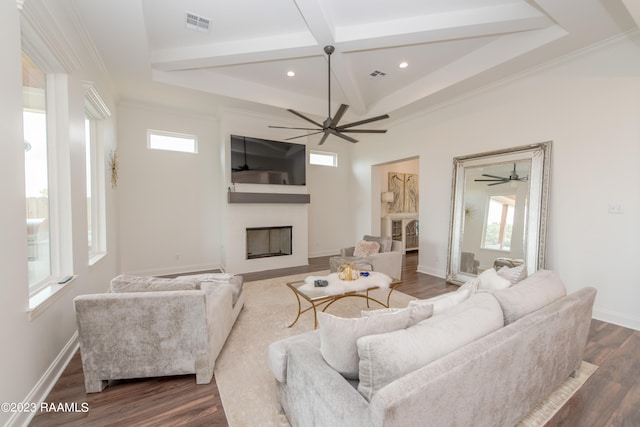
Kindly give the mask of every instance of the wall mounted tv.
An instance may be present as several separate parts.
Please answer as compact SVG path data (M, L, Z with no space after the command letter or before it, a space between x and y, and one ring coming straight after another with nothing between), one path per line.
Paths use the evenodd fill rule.
M230 141L231 163L231 179L233 183L273 184L286 185L306 185L306 146L302 144L290 143L245 136L231 135Z

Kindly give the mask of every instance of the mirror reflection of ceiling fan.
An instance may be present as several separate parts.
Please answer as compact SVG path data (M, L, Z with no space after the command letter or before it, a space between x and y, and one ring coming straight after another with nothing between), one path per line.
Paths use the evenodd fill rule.
M324 47L324 51L328 57L328 116L322 124L315 121L292 109L286 110L315 125L317 128L288 127L276 126L269 126L270 128L291 129L313 131L313 132L285 139L289 140L322 133L324 134L317 145L322 145L330 134L354 143L359 141L345 134L346 133L386 133L388 130L370 129L352 129L352 127L384 119L389 118L388 114L378 116L363 120L342 125L337 125L349 107L347 104L341 104L335 116L331 118L331 55L335 50L334 46L329 45Z
M516 167L516 163L513 164L513 169L511 173L508 177L505 177L487 174L483 174L481 175L488 178L484 179L476 179L473 181L480 182L492 182L486 185L490 186L497 185L508 183L512 181L528 181L528 176L521 177L517 174Z

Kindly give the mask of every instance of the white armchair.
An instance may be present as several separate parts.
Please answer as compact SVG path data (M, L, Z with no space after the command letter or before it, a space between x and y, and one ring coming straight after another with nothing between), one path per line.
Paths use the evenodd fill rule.
M402 271L403 250L401 241L393 241L390 236L373 236L365 235L362 240L369 241L377 241L380 245L380 252L362 257L362 261L371 265L373 271L381 272L395 279L401 279ZM354 257L355 246L341 249L340 257Z

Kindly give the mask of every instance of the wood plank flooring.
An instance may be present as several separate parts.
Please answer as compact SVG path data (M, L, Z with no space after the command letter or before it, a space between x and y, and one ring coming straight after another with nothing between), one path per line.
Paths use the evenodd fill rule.
M77 403L79 409L83 403L88 404L88 412L39 412L32 421L31 426L162 426L228 426L215 380L209 385L196 385L194 375L146 379L113 381L102 393L85 394L80 356L76 353L47 398L48 403ZM640 426L640 332L595 320L592 324L584 359L597 365L599 369L546 426L602 427L607 426ZM417 272L417 253L409 253L405 258L402 286L397 287L400 291L419 298L427 298L457 289L442 279ZM309 259L310 264L306 266L245 274L245 280L250 281L328 269L328 257Z

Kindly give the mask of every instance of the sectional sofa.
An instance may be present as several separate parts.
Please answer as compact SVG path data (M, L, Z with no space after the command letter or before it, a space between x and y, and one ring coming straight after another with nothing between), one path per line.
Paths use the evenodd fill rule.
M592 288L584 288L568 295L558 276L549 271L538 271L524 280L503 289L483 290L468 285L440 299L413 302L405 309L370 314L364 318L338 320L323 312L319 330L305 333L273 343L269 349L269 364L275 378L278 402L293 426L490 426L515 426L540 402L577 370L581 363L588 335L596 291ZM373 329L363 335L362 324L375 323ZM433 315L423 309L430 306ZM337 341L343 348L334 348Z

